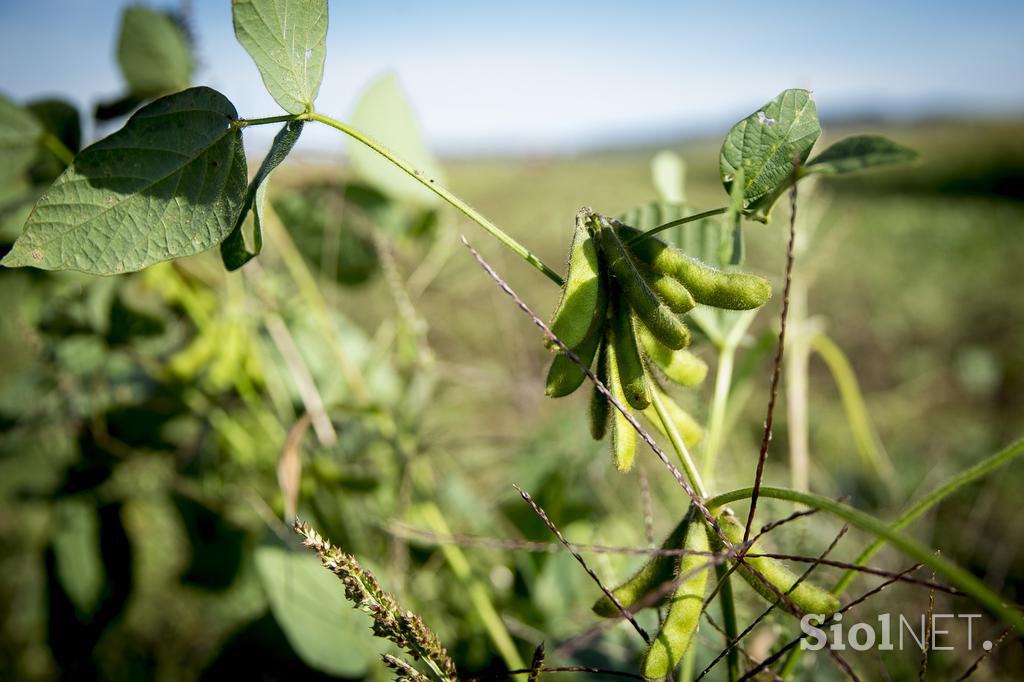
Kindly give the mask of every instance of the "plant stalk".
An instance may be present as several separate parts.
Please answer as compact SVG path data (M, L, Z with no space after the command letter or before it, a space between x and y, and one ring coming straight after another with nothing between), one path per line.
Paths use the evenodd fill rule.
M927 547L904 535L883 521L866 513L823 496L782 488L762 486L758 489L759 496L798 503L827 512L862 530L877 536L882 543L889 542L915 560L932 568L935 573L945 578L955 587L973 597L999 619L1016 630L1019 634L1024 635L1024 614L1006 603L1004 599L972 574ZM732 502L750 498L755 490L751 487L727 492L707 500L707 507L713 511ZM1020 441L999 454L1008 459L1024 450L1024 441ZM920 503L912 511L924 506Z
M651 401L667 435L680 460L684 470L694 490L699 497L706 498L707 493L698 471L683 440L678 431L675 424L668 414L660 397L658 390L652 390L651 395Z
M479 225L505 246L541 272L559 286L563 284L563 278L532 252L509 235L450 191L394 154L380 143L358 130L342 122L316 112L294 118L305 117L337 129L373 150L402 170L457 209L471 220Z

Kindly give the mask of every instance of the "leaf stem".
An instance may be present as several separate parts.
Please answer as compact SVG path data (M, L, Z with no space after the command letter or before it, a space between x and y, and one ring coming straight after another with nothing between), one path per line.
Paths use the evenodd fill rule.
M923 545L901 533L894 527L871 515L823 496L782 488L761 486L758 491L759 496L793 502L825 511L844 520L850 524L876 536L883 542L889 542L912 558L931 567L935 572L948 580L954 586L973 597L1001 620L1015 629L1019 634L1024 634L1024 615L1005 603L1004 599L972 574ZM713 511L732 502L750 498L755 488L749 487L724 493L706 501L708 508ZM1020 441L999 454L1005 459L1024 450L1024 441ZM984 463L971 471L988 466L985 470L993 468L992 464Z
M659 390L652 390L651 395L651 401L669 439L677 453L686 474L697 495L703 498L707 498L707 493L698 471L681 436L671 418L668 414L661 399Z
M719 351L715 383L708 425L708 432L702 459L702 471L710 482L713 478L715 463L723 442L727 411L731 395L732 382L736 353L756 315L756 310L743 312L734 323L721 343Z
M275 116L249 119L239 119L233 123L238 128L244 128L253 125L262 125L299 120L310 120L310 115L306 113L301 114L287 114Z
M731 583L731 577L728 567L725 563L716 564L716 573L721 586L719 593L722 612L724 630L728 639L726 643L738 641L738 630L735 609L735 603ZM734 646L727 651L727 659L728 681L733 682L740 677L739 648Z
M627 245L641 241L658 233L673 227L710 217L723 214L729 210L728 207L719 207L721 208L712 209L688 216L660 225L640 234L636 235L625 241Z
M288 118L256 119L248 122L270 122L295 118L304 118L322 123L338 130L370 148L382 156L439 196L489 233L505 246L541 272L559 286L563 284L563 278L532 252L509 235L450 191L394 154L380 143L358 130L342 122L319 113L314 112Z
M62 162L66 165L71 165L74 159L74 153L57 137L49 132L43 132L39 139L43 146Z

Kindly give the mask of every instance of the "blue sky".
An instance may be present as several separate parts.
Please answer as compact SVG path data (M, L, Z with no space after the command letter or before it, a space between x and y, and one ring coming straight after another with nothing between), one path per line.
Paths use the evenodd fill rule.
M905 115L941 111L1016 114L1024 112L1024 39L1024 2L796 2L608 2L417 2L390 0L357 3L333 1L331 8L327 66L318 109L345 118L362 88L381 71L396 71L433 146L445 152L551 152L721 128L789 86L813 89L822 117L871 108ZM62 92L84 106L119 93L120 79L113 53L121 2L112 0L0 0L0 90L19 100ZM278 114L248 56L233 38L228 0L194 0L201 66L195 80L225 92L244 117ZM310 130L303 138L304 149L328 151L342 148L334 134Z

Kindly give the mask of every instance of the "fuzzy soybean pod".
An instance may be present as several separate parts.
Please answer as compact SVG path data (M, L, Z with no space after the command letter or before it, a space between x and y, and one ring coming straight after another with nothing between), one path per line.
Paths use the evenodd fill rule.
M689 332L686 326L654 292L639 272L637 265L614 230L607 222L602 220L598 231L601 250L620 290L637 316L656 338L671 349L679 349L685 347L689 342Z
M603 321L607 299L607 286L600 265L600 256L594 240L587 229L583 216L578 216L569 256L567 271L560 298L550 325L552 332L569 348L578 347Z
M679 563L678 577L683 579L671 599L669 610L658 633L652 642L641 664L641 672L645 679L662 679L671 673L679 663L698 629L710 567L708 563L709 541L701 520L694 518L687 532L684 548L694 553L684 555Z
M724 309L745 310L759 307L772 297L771 285L766 279L746 273L721 271L687 255L682 251L663 242L654 237L648 237L627 246L631 253L655 270L677 279L689 292L698 303ZM640 233L632 228L622 229L622 237L627 240Z
M635 458L637 446L637 434L631 423L625 417L614 405L610 405L611 415L611 433L613 460L617 469L624 472L629 471L632 467ZM618 369L619 364L614 343L606 343L604 347L608 380L606 385L611 395L619 405L625 407L628 403L621 382Z
M645 367L638 348L633 319L629 306L622 302L615 302L612 312L612 342L615 348L619 378L627 400L631 406L639 410L645 410L652 402Z
M696 302L693 296L680 281L669 275L654 270L644 263L635 261L638 270L648 285L661 301L666 304L673 313L684 314L696 307Z
M800 577L790 570L779 560L766 557L753 557L744 559L794 605L804 614L821 614L827 617L834 613L839 607L839 602L836 596L805 580L793 588ZM742 544L745 529L743 524L730 514L724 513L717 516L721 529L731 544ZM756 576L743 563L736 568L745 581L768 602L773 603L779 599L778 595ZM759 541L752 545L747 553L754 554L765 553ZM709 531L710 540L720 551L722 547L721 539L717 535L711 536Z
M549 397L563 397L572 393L581 385L586 377L584 369L574 362L563 352L559 352L552 362L547 376L545 391ZM604 331L604 325L600 324L576 347L571 349L576 356L589 368L592 364Z
M631 609L649 594L664 586L675 578L679 557L670 555L654 555L635 573L626 581L611 591L624 608ZM661 545L661 549L672 550L682 547L687 534L687 530L694 516L688 512L671 532ZM606 618L614 618L619 616L620 612L612 601L605 594L591 607L596 615ZM649 605L656 606L668 600L668 594L655 603Z
M704 430L698 421L687 412L654 382L652 391L657 391L660 400L666 412L682 439L687 448L693 447L700 443L704 436ZM643 415L663 436L669 437L657 411L651 406L644 410Z
M590 429L592 437L596 440L602 440L606 434L611 415L610 411L612 407L608 400L598 389L595 384L592 391L589 413L590 419ZM596 375L601 384L608 386L608 378L606 354L603 345L598 351L598 361Z
M676 383L685 386L693 386L699 384L705 379L708 369L707 364L697 356L685 349L673 350L660 343L646 328L641 325L637 329L637 338L648 357L661 371L667 378Z

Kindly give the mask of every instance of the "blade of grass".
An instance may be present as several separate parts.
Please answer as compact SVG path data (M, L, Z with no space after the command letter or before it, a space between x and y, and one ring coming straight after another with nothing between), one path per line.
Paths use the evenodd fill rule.
M809 343L810 348L822 358L835 380L858 451L867 463L887 486L891 486L895 473L893 465L873 426L855 373L852 366L840 348L826 334L820 333L813 336Z

